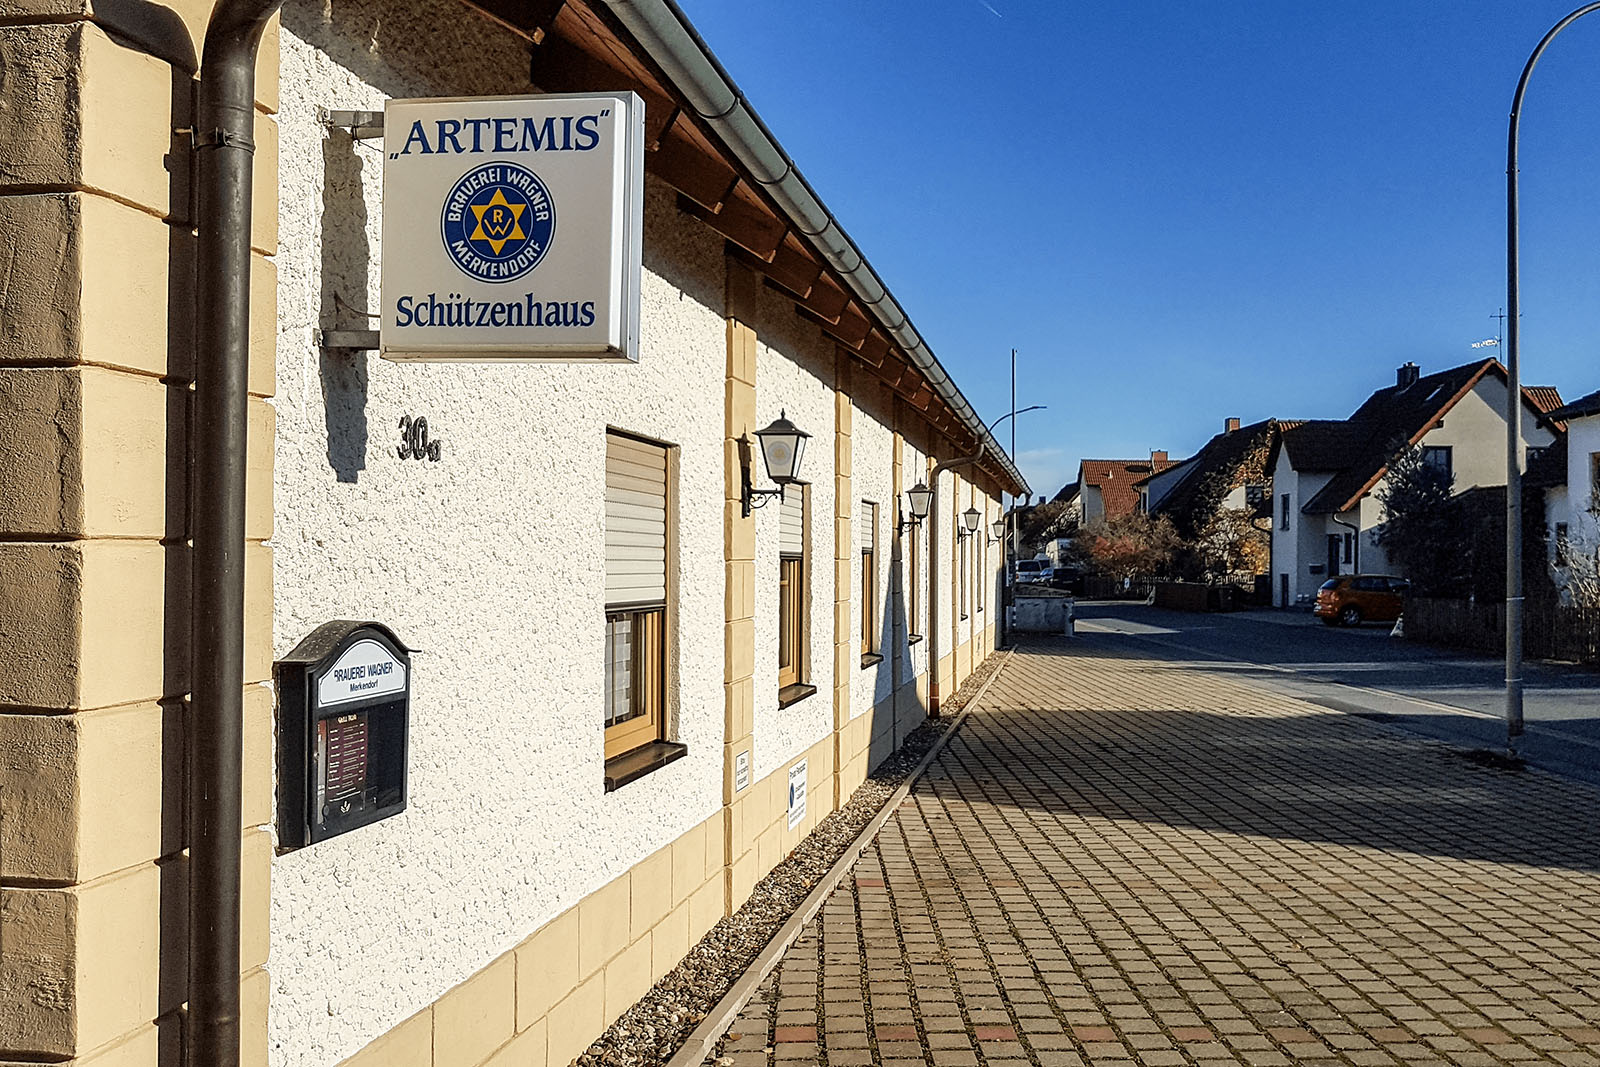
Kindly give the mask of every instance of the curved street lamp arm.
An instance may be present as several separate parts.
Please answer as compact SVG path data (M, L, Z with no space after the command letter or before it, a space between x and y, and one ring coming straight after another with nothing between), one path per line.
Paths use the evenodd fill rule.
M1507 160L1507 312L1509 321L1506 339L1507 402L1506 565L1506 669L1505 680L1507 748L1514 748L1515 738L1523 733L1522 627L1523 623L1521 455L1522 392L1520 382L1520 299L1518 209L1518 136L1522 104L1529 79L1544 50L1561 31L1582 16L1600 9L1600 2L1592 2L1566 15L1545 34L1529 57L1517 85L1509 118Z

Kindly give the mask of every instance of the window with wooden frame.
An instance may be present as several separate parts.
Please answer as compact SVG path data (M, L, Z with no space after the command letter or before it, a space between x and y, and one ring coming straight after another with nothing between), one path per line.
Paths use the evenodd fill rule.
M989 506L979 508L984 516L984 522L978 524L978 532L972 535L978 542L978 572L973 580L973 608L977 611L984 609L984 600L989 594L989 543Z
M878 617L876 598L877 583L875 562L876 556L877 504L863 501L860 506L861 586L861 623L860 650L863 658L876 656L878 647L877 631Z
M778 609L779 632L778 653L778 682L780 690L803 685L806 677L806 655L808 643L807 610L807 499L807 491L805 486L790 486L780 503L780 523Z
M970 582L970 546L972 535L962 536L958 531L959 612L961 620L966 620L969 616Z
M920 524L914 524L909 527L909 539L906 580L908 591L908 638L912 641L921 640L921 563Z
M661 740L666 720L667 565L670 541L669 448L616 432L607 432L605 528L606 627L604 750L607 759Z

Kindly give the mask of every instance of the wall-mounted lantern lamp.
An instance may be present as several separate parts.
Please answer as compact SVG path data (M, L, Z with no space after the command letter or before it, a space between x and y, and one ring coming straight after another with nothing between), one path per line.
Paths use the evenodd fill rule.
M909 518L902 518L897 525L899 530L919 525L928 515L933 493L920 479L917 485L906 491Z
M992 536L990 538L990 543L998 543L1004 540L1006 533L1006 519L1001 518L994 521L991 525Z
M957 530L959 536L967 537L976 533L981 523L982 515L975 507L971 507L961 514L962 527Z
M782 497L785 486L799 482L799 472L806 442L810 436L787 419L784 412L780 410L780 417L764 429L755 431L769 479L778 485L776 489L758 490L752 486L748 463L743 469L743 515L748 516L753 508L760 508L772 496Z

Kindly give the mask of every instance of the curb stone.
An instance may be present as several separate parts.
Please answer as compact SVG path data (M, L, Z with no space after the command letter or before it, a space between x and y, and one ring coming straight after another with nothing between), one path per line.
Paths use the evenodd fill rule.
M800 934L847 875L865 849L905 799L913 786L947 745L1004 670L1015 649L1007 649L997 654L1003 658L945 731L773 937L769 943L663 1067L699 1067Z

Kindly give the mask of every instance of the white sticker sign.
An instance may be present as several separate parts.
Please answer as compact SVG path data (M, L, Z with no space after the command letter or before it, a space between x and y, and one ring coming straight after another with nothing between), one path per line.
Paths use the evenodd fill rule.
M736 754L735 759L735 779L734 792L740 792L749 786L750 772L750 751L743 751Z
M807 798L807 761L803 760L790 768L788 775L789 792L788 796L787 823L788 829L793 830L804 820L806 814Z
M643 101L631 92L390 101L386 102L382 224L380 352L390 359L443 360L637 361L643 201Z
M377 641L367 639L356 642L317 678L317 699L323 707L402 692L406 689L406 667Z

